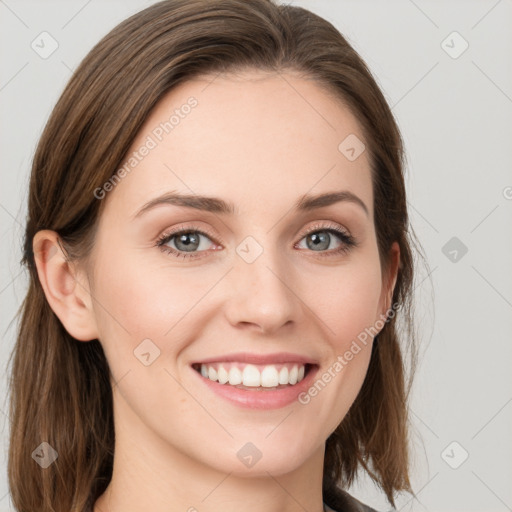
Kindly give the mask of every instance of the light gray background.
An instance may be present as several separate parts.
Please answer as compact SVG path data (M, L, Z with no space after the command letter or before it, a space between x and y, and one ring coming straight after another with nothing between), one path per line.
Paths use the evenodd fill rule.
M416 294L422 349L412 402L414 466L413 485L419 500L405 496L398 501L398 510L431 511L512 511L512 388L511 383L512 271L512 157L510 149L512 141L512 4L510 0L451 1L401 0L392 1L298 0L291 3L303 6L330 20L362 55L379 82L402 130L408 155L407 182L412 223L427 253L431 273L418 276ZM34 148L48 115L73 70L95 43L121 20L154 2L82 0L52 1L0 0L0 139L1 143L0 244L1 257L0 292L2 351L1 413L4 446L0 482L0 511L11 510L6 477L7 435L8 431L5 368L15 335L14 315L24 296L27 279L19 264L26 205L27 181ZM390 509L383 495L364 477L351 491L368 504L382 511ZM46 30L58 43L58 49L44 60L30 46ZM453 237L458 237L457 246L442 248ZM458 57L465 41L470 47ZM462 255L460 242L469 249Z

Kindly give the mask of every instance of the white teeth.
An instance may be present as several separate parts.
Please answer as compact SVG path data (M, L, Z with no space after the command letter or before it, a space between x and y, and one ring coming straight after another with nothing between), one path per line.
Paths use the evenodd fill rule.
M224 384L229 381L229 375L228 373L223 366L220 366L218 370L218 375L217 375L219 383Z
M297 383L298 373L298 369L296 365L294 365L289 375L289 383L293 385Z
M243 371L243 385L248 386L259 387L261 384L261 375L258 369L253 365L247 364Z
M216 381L217 379L217 372L214 368L210 366L208 369L208 378L211 380Z
M276 387L279 383L279 376L277 370L274 366L266 366L261 373L261 386L266 387Z
M238 385L242 383L242 373L238 368L233 366L231 368L229 372L229 384L232 385Z
M242 370L236 366L236 363L227 363L214 366L207 364L201 364L200 369L201 376L213 381L217 381L221 384L228 384L234 386L241 384L248 387L261 387L272 388L281 385L294 385L302 380L305 374L305 365L301 364L295 364L282 367L279 371L275 365L265 365L261 371L257 366L250 364L246 364Z

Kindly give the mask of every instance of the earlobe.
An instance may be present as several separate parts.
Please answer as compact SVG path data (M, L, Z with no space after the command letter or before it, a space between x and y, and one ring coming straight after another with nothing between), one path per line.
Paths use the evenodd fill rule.
M33 244L34 258L39 278L47 300L50 306L70 335L81 341L89 341L98 338L97 329L90 291L87 281L68 260L57 233L50 230L41 230L34 235Z

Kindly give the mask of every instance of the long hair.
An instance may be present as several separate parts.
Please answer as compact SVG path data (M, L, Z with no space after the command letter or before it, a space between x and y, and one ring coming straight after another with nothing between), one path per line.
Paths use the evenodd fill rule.
M404 180L404 152L400 132L385 98L363 60L332 24L303 8L277 4L275 0L167 0L155 4L120 23L91 50L74 73L53 110L36 149L31 172L22 264L29 270L29 287L20 308L16 343L10 361L10 442L8 456L8 474L11 497L16 511L63 512L89 510L111 480L114 451L113 406L108 364L98 339L81 344L67 332L47 302L35 267L33 237L41 228L57 231L70 260L83 261L90 252L104 201L98 201L93 193L118 171L139 130L158 101L173 87L196 76L249 69L280 71L295 70L314 81L347 105L361 125L370 157L374 202L374 220L381 264L385 269L392 242L399 242L401 260L392 302L400 307L375 339L366 378L358 395L343 421L326 441L323 486L325 494L352 483L361 468L368 473L394 506L394 493L404 491L412 493L409 477L408 428L408 398L416 357L411 357L409 379L404 353L415 354L412 328L413 234L409 225ZM56 461L44 470L30 455L45 441L59 453Z

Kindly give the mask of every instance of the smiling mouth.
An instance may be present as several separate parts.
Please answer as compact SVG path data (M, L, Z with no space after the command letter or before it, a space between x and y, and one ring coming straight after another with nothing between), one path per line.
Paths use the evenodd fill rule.
M258 365L236 362L225 362L223 363L196 363L192 364L192 368L204 378L209 380L215 383L249 391L254 391L277 390L292 387L299 383L309 374L312 369L319 365L307 363L289 363Z

